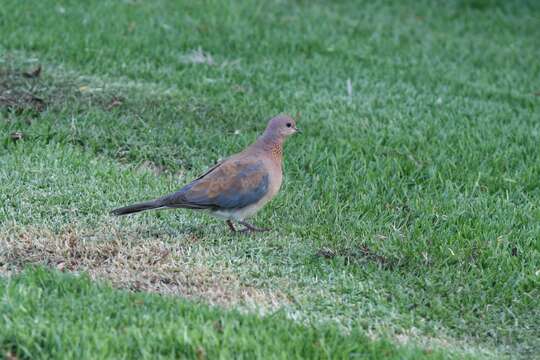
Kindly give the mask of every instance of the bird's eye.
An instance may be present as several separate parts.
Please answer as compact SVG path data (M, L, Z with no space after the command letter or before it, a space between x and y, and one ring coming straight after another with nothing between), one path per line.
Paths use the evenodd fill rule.
M290 122L285 124L287 125L286 126L290 128L292 125Z

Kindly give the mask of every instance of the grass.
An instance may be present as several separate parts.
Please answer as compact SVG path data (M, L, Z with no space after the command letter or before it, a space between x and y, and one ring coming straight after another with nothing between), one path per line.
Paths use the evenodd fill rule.
M255 303L268 315L281 310L307 333L315 328L387 338L402 345L383 345L406 357L412 345L442 350L442 356L530 357L540 350L540 311L536 303L540 293L539 126L540 30L540 8L534 1L485 1L403 4L394 0L374 3L340 2L158 2L6 2L0 9L0 90L2 111L0 117L0 246L0 268L8 275L33 263L88 273L94 278L107 279L118 287L187 296L195 307L201 301L252 311ZM285 148L285 183L278 198L257 216L256 223L274 227L276 232L243 239L229 236L223 223L185 211L152 213L116 220L106 215L111 208L173 191L217 160L239 150L256 138L271 114L300 112L304 135L291 138ZM31 80L20 74L43 64L42 76ZM154 264L152 254L162 249L172 254ZM112 298L118 293L98 286L94 290ZM265 317L250 328L263 332ZM59 283L75 281L47 274ZM38 336L18 337L38 343ZM27 272L17 282L35 276Z
M1 309L4 314L4 325L0 330L0 345L11 354L26 358L63 358L69 359L92 358L192 358L196 359L215 358L348 358L352 357L378 359L380 354L388 358L431 359L443 358L438 354L425 352L417 349L396 348L387 341L371 341L357 331L345 336L333 327L325 326L302 326L289 320L281 313L265 318L249 315L243 315L235 311L225 312L202 305L190 304L174 299L140 293L128 293L92 283L88 276L74 277L35 269L29 270L0 286Z

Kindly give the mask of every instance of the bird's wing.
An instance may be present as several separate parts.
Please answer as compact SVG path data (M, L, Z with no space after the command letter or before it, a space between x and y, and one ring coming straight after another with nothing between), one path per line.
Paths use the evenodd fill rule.
M194 181L198 180L204 177L213 171L229 159L224 159L215 164L211 167L205 172L195 179Z
M266 195L269 185L269 174L262 161L254 161L247 159L231 159L221 163L199 178L187 185L177 192L162 199L164 206L173 207L179 207L199 209L226 209L241 208L257 202Z

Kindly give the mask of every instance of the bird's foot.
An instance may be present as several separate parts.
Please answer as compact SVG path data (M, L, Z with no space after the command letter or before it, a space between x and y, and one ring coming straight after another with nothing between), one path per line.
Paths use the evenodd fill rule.
M237 232L236 227L235 229L234 225L231 220L227 220L226 222L229 227L229 228L233 233Z
M244 232L266 232L272 230L269 228L259 228L244 221L239 221L240 224L245 226L245 228L240 231Z
M237 233L241 233L262 232L266 232L272 230L269 228L259 228L244 221L241 221L238 223L246 227L245 228L238 230L235 227L231 220L227 220L226 222L232 232Z

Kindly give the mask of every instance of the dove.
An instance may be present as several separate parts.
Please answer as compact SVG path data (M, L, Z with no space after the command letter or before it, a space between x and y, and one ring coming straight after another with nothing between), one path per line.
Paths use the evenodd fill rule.
M254 215L264 206L277 195L283 180L283 147L286 138L298 132L294 119L286 115L281 115L270 119L264 132L256 141L241 152L226 158L209 169L200 176L176 192L164 196L156 199L119 208L112 211L112 215L125 215L153 209L176 209L180 208L206 211L210 214L225 221L232 232L252 232L269 231L269 228L259 228L245 221ZM236 229L235 224L243 225L244 229Z

